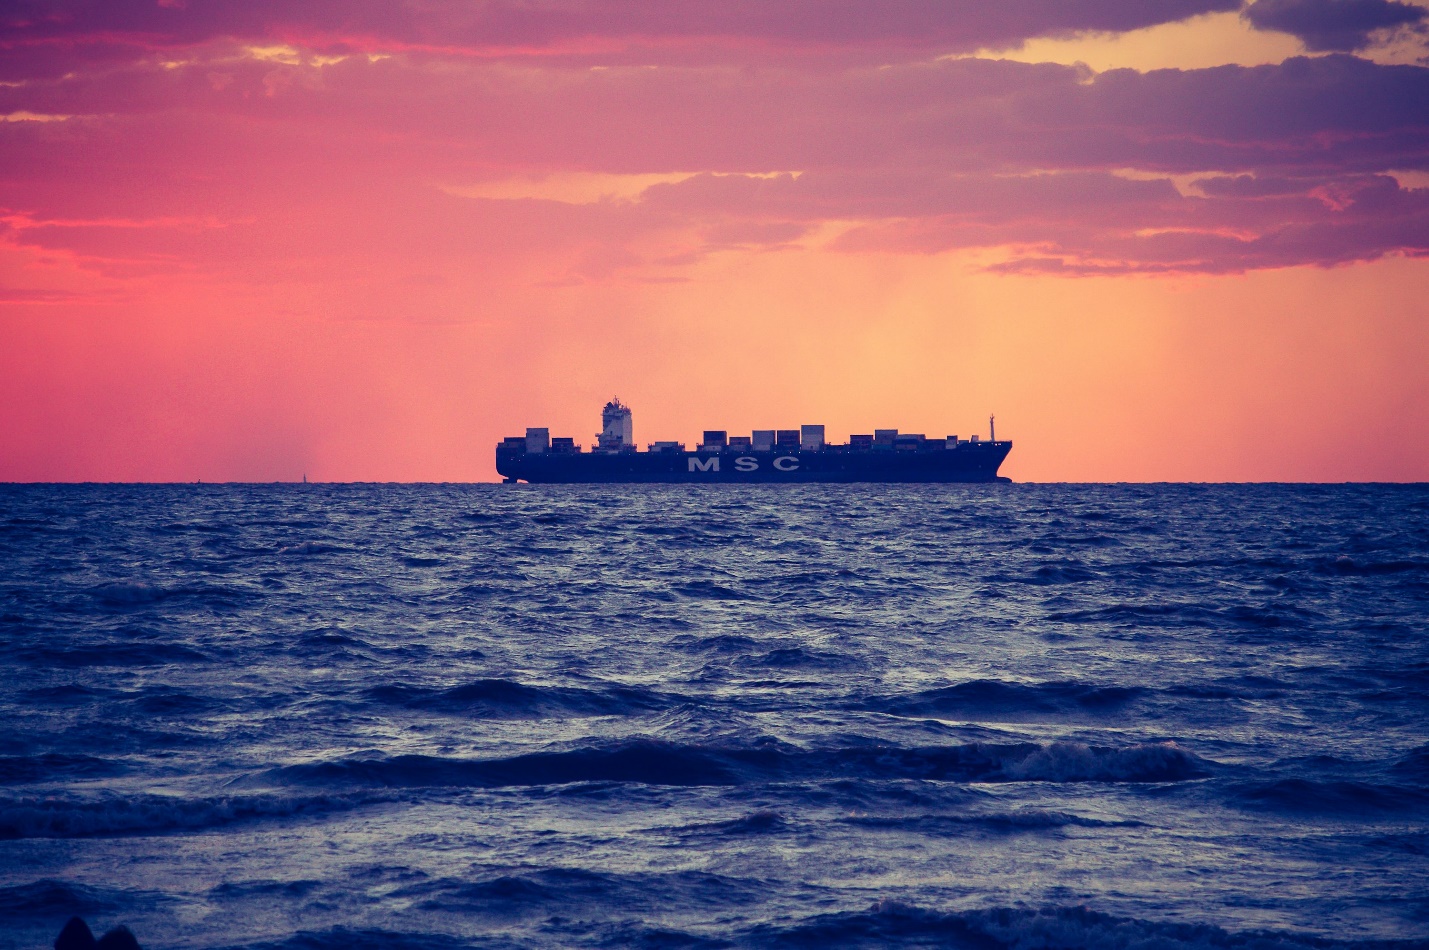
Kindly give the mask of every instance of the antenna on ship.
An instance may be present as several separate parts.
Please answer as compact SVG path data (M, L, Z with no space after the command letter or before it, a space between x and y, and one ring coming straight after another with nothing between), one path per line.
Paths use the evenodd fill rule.
M990 442L996 442L995 433L995 415L990 415L989 419L990 435Z

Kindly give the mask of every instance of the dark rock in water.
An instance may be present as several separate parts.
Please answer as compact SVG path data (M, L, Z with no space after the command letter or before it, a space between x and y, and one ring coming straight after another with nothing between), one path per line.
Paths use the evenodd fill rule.
M93 950L96 946L96 941L89 927L84 920L77 916L71 918L64 926L54 943L54 950Z
M54 950L142 950L131 931L124 925L113 928L96 941L91 930L84 920L78 917L72 917L66 924L54 944Z
M121 925L108 931L96 943L96 950L142 950L131 931L125 926Z

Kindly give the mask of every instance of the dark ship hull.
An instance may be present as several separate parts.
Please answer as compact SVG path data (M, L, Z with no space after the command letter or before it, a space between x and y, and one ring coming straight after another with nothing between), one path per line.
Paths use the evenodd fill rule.
M496 452L497 471L507 480L535 483L843 483L866 482L893 483L982 483L1011 481L996 472L1010 451L1012 442L963 442L948 448L940 442L914 450L860 449L828 446L811 451L777 449L772 451L697 451L527 452L501 445Z

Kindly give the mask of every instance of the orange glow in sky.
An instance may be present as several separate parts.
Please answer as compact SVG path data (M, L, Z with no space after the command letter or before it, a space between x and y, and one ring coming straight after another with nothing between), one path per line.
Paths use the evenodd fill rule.
M1002 471L1016 480L1429 480L1429 86L1418 7L1389 4L1361 28L1319 16L1325 0L1280 1L1271 12L1217 0L1014 2L981 6L874 3L694 6L575 1L544 6L434 2L413 10L300 2L229 9L134 2L62 16L0 16L0 480L494 480L493 443L534 424L589 444L610 395L632 404L638 442L822 422L834 439L884 426L936 435L985 433L989 413L1016 446Z

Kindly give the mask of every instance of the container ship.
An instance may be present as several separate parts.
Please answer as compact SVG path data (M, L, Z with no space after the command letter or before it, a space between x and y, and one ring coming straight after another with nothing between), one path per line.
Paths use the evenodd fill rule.
M754 430L750 435L730 435L726 430L706 430L699 445L690 450L681 442L656 441L641 452L634 441L631 409L615 397L602 410L602 429L589 451L568 437L551 438L549 428L528 428L525 436L507 437L496 446L496 467L506 483L740 483L897 482L903 483L1010 482L996 472L1012 448L1012 442L996 440L991 417L989 438L949 436L937 439L887 428L851 437L846 445L825 442L823 425L804 425L797 429Z

